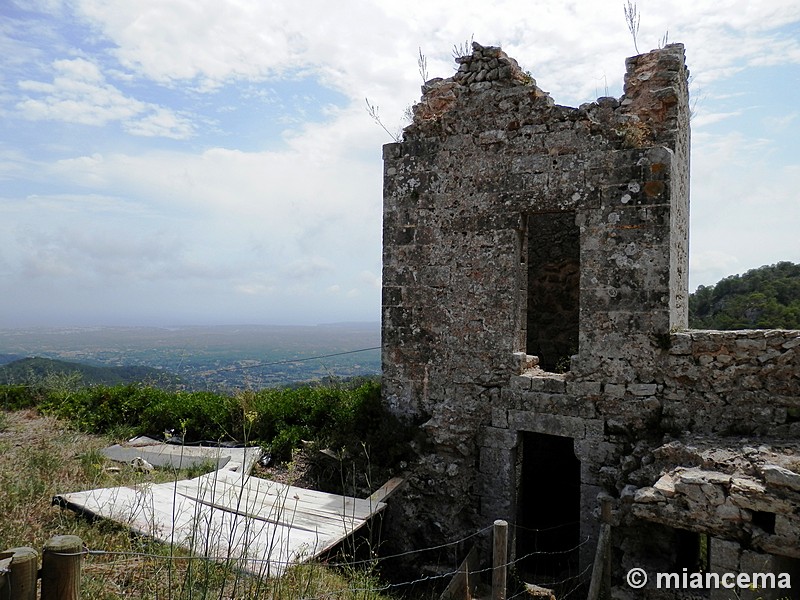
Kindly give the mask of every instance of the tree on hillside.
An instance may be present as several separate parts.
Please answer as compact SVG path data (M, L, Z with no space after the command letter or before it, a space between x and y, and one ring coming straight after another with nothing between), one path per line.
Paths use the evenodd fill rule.
M788 262L779 263L750 270L743 274L730 276L711 286L700 286L689 298L689 327L700 329L800 329L800 265Z

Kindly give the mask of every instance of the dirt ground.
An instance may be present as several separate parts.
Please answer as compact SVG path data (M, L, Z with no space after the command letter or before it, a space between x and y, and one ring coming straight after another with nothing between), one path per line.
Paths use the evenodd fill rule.
M28 409L10 412L4 412L0 426L0 444L7 444L13 447L36 445L42 441L51 439L67 432L70 428L64 423L55 418L40 415L37 411Z

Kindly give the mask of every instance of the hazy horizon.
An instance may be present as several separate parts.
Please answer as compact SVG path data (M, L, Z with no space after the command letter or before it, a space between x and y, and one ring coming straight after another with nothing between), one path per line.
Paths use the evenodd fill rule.
M335 376L346 377L379 374L381 365L381 334L379 322L339 323L297 326L285 325L231 325L167 327L138 326L132 327L37 327L16 329L0 328L0 365L29 357L41 357L98 366L145 366L163 369L181 377L196 390L211 387L253 387L289 384Z

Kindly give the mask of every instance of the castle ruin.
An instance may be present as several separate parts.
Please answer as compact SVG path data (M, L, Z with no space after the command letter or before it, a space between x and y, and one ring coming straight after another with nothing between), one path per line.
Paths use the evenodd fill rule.
M455 76L428 81L402 141L384 146L383 401L393 412L418 425L421 435L414 448L417 459L402 506L402 528L409 545L423 546L468 535L500 518L512 523L514 557L533 556L518 566L546 579L566 572L589 578L599 532L598 499L611 498L613 598L683 597L680 591L630 589L623 576L632 566L654 572L713 571L791 573L795 595L800 586L800 331L700 331L687 329L690 116L683 45L675 44L627 60L623 98L604 97L578 108L559 106L499 48L473 44L473 54L459 58ZM787 590L736 590L744 598L784 598ZM710 591L705 597L727 599L726 591Z

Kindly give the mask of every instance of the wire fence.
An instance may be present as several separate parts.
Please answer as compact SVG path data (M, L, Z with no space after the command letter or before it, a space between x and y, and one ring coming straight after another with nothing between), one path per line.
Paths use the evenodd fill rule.
M455 540L423 548L359 560L335 561L319 561L326 567L345 569L350 572L357 568L366 566L375 567L392 560L408 559L414 556L437 552L449 548L462 547L491 531L494 526L488 526ZM92 549L85 546L82 550L75 552L53 552L60 556L111 557L124 560L103 563L107 568L133 559L147 559L157 561L208 561L222 563L235 560L230 556L160 554L145 552ZM303 596L302 600L323 600L346 594L377 593L391 592L424 584L430 584L453 578L461 572L460 566L443 572L401 581L374 584L367 587L350 587L340 590L330 590L319 596ZM536 550L512 558L504 563L470 571L470 577L489 576L496 568L515 569L522 563L538 556L549 557L560 555L573 555L592 540L587 536L576 545L567 549L557 550ZM551 581L536 581L537 585L560 590L559 600L572 598L582 589L592 568L590 563L577 573ZM528 528L509 522L509 526L519 530L535 533L543 533L574 526L575 522L565 523L543 528ZM274 565L289 566L294 562L275 560L268 557L260 558L246 557L248 563L269 563ZM528 592L523 589L506 598L511 600L525 596Z

